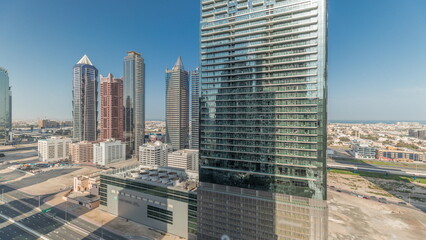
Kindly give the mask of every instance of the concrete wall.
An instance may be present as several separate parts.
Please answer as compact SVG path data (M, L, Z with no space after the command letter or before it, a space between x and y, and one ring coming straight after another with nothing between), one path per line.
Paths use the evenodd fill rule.
M184 238L188 238L188 204L184 202L168 199L146 194L139 192L108 185L107 188L107 207L102 206L100 208L113 214L128 219L156 229L176 235ZM173 213L173 220L171 224L147 217L147 207L148 205L174 212Z

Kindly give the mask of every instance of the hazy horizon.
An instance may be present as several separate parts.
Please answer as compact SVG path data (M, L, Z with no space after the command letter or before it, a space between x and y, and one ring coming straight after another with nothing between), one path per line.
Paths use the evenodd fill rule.
M178 56L182 56L185 69L192 70L199 65L199 2L191 0L171 1L162 0L152 1L129 1L125 4L100 1L74 1L70 2L48 0L44 1L5 1L0 9L0 27L2 31L0 38L0 66L8 68L13 94L13 119L72 119L72 66L86 53L101 75L112 74L119 77L123 74L123 59L128 50L141 52L146 64L146 119L165 119L165 82L164 69L172 67ZM354 2L329 0L329 22L328 107L329 119L367 120L384 119L426 119L426 112L419 110L419 105L426 101L426 82L423 78L426 74L426 49L422 46L426 40L426 32L420 30L426 20L426 1L417 0L407 1L390 0L385 2L364 0ZM161 14L151 9L162 9ZM114 14L104 14L114 9ZM168 8L161 7L167 3Z

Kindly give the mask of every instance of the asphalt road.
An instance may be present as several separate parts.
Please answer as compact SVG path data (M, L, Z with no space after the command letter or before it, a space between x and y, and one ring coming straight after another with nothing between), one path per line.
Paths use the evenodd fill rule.
M326 164L346 165L344 166L353 167L370 168L379 170L383 170L394 171L404 173L415 173L426 174L426 170L424 169L409 168L392 166L382 165L378 165L362 163L352 162L353 161L338 160L328 159Z
M87 238L86 235L80 233L67 228L61 223L50 218L47 214L41 213L37 211L33 208L31 208L21 202L14 199L5 194L4 199L7 204L0 205L0 210L2 214L12 218L17 222L22 224L36 232L43 235L48 238L53 240L74 239L86 239L88 240L93 238ZM4 238L7 239L19 239L12 235L12 238ZM37 236L31 234L33 239ZM3 239L1 235L0 239Z
M422 173L426 174L426 169L418 168L416 168L416 164L413 163L408 167L391 166L385 165L380 165L361 163L354 162L349 160L362 160L360 159L354 159L346 150L338 149L333 149L335 152L335 157L343 159L346 159L349 161L337 159L328 159L327 162L329 163L338 164L342 164L356 166L360 167L375 168L386 170L400 171L411 172L415 172ZM376 158L371 160L376 160L377 162ZM419 167L420 165L422 163L419 163Z
M12 224L0 217L0 240L11 240L15 239L26 240L34 240L35 236L25 231L13 224Z
M15 219L20 219L19 222L53 240L94 239L117 240L123 240L128 239L123 237L78 218L58 208L53 207L52 210L47 213L41 213L36 209L38 206L38 199L12 188L2 185L0 188L5 190L4 200L9 203L6 205L0 205L0 210L3 214ZM68 221L73 223L71 226L63 224ZM50 206L42 206L42 210L47 208ZM77 228L85 230L83 232L76 230ZM27 214L27 217L21 217Z

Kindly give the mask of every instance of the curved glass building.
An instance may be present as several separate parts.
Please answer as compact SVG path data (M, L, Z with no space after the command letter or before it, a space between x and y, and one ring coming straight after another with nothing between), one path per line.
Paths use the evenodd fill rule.
M199 78L199 68L196 68L195 70L191 72L191 137L190 148L193 149L199 149L199 99L200 95L199 86L200 85Z
M145 128L145 67L144 60L141 55L141 54L134 51L129 51L127 56L124 57L124 131L124 135L126 146L127 157L137 157L139 154L138 147L144 144Z
M0 66L0 145L1 145L5 144L8 140L9 132L12 126L11 123L11 93L9 84L9 80L8 71Z
M200 113L200 187L198 191L198 238L203 239L320 239L327 239L326 168L326 132L327 114L326 110L327 94L327 0L201 0L201 90Z
M98 94L98 70L91 62L85 54L73 68L73 120L73 139L79 141L93 141L97 140L97 130L98 100L97 102Z

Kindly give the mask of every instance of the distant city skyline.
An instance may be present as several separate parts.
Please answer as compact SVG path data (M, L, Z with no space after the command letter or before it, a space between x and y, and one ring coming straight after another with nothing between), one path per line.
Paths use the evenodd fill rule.
M86 53L101 72L113 72L117 76L123 76L122 57L130 50L138 51L144 56L146 65L146 120L165 120L165 92L164 69L174 64L177 56L181 56L185 61L186 70L193 71L199 64L199 31L199 2L191 0L173 1L129 1L126 5L115 2L86 1L60 2L47 0L42 2L36 1L4 1L0 10L0 27L2 31L0 38L0 66L8 70L13 93L13 120L35 120L43 118L62 120L70 120L72 107L71 82L72 64ZM426 112L417 111L419 104L426 101L425 61L426 49L422 46L426 39L426 33L419 31L426 20L426 2L421 0L404 1L388 0L385 5L380 1L361 0L354 4L347 1L329 0L329 120L397 120L401 119L426 120ZM163 8L160 19L152 9ZM112 9L117 17L112 18L104 13ZM97 28L80 28L89 22ZM112 33L109 37L105 38L105 32ZM79 2L85 4L86 8L81 8ZM169 7L163 9L166 3ZM151 19L156 19L155 25Z

